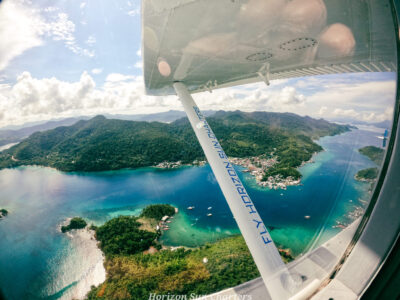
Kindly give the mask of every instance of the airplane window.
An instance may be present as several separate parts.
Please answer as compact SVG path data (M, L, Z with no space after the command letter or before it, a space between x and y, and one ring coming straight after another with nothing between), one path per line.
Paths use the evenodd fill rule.
M201 0L53 1L5 0L0 4L0 299L232 299L281 299L314 297L348 256L375 204L379 178L384 178L396 130L397 38L392 1L358 0Z

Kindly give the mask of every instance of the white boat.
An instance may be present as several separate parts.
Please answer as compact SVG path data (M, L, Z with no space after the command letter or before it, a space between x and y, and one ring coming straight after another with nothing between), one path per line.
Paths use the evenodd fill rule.
M212 209L211 205L209 208L208 206L208 210L211 210Z
M195 208L196 207L192 206L190 206L186 209L191 210Z
M210 213L206 215L209 217L212 216L212 213Z

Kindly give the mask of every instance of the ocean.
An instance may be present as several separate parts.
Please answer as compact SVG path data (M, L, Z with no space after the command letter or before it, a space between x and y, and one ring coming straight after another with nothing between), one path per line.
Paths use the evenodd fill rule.
M171 229L163 234L161 240L165 245L194 247L239 233L238 229L209 166L187 167L170 170L148 168L92 173L65 173L49 168L31 166L0 170L0 208L6 208L10 213L5 219L0 221L0 288L7 299L63 299L82 298L92 284L99 284L105 276L102 266L102 255L89 233L85 231L66 234L60 232L60 226L68 218L80 216L97 226L118 215L138 215L144 206L155 203L168 203L177 207L179 212L170 224ZM325 150L315 155L312 161L299 169L303 175L302 185L289 187L285 190L271 190L259 187L248 173L241 173L242 167L236 167L265 224L270 228L272 237L278 246L290 249L297 256L316 247L340 231L338 224L347 225L354 220L352 213L366 206L370 196L369 184L354 180L355 173L361 169L374 166L373 162L358 153L359 148L368 145L381 146L377 131L365 128L332 137L324 137L317 141ZM187 210L188 206L194 206L194 210ZM212 216L206 216L211 211Z

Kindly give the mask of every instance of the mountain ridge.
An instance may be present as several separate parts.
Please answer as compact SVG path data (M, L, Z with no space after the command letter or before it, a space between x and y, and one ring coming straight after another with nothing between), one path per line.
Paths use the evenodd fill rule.
M62 126L51 130L35 133L18 144L0 153L0 168L15 167L23 165L38 165L52 167L62 171L101 171L152 166L165 161L173 162L178 161L189 164L196 160L204 160L204 155L189 123L187 118L182 118L170 123L130 121L111 119L107 119L103 116L97 116L89 120L81 120L70 126ZM342 133L351 130L350 126L340 125L287 113L247 113L239 111L231 112L219 111L207 119L228 156L237 157L251 157L272 154L280 158L280 169L296 168L304 161L309 160L313 153L323 150L314 140L323 136Z

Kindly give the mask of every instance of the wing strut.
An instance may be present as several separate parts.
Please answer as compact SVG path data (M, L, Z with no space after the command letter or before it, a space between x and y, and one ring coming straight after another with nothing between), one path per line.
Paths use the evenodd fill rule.
M216 178L249 249L252 255L269 293L272 299L288 299L293 289L293 281L268 231L249 196L246 191L233 166L224 152L216 137L185 86L182 82L175 82L173 85L175 90L183 105L188 118Z

